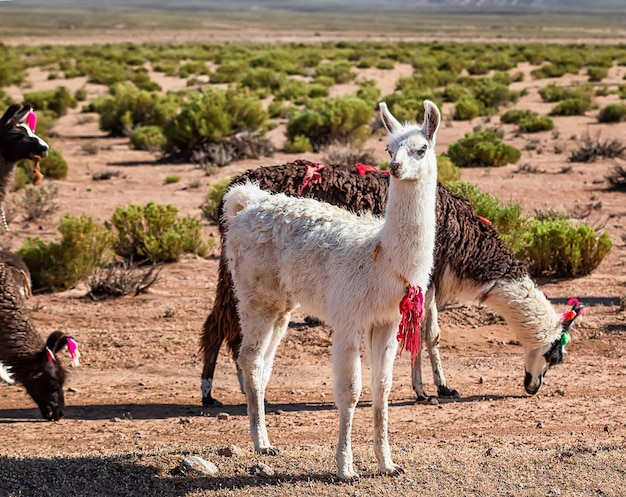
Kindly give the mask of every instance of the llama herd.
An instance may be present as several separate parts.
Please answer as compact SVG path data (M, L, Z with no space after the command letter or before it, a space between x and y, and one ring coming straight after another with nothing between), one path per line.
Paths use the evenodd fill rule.
M574 302L570 312L559 315L533 281L522 263L516 259L488 222L476 215L469 202L437 182L436 138L441 119L437 105L425 100L423 125L398 122L384 103L379 104L380 118L388 134L389 171L387 175L368 166L325 166L305 161L251 170L234 179L220 206L219 229L223 239L215 301L202 329L201 346L204 357L201 400L205 406L221 404L212 397L213 376L220 346L226 340L237 365L241 387L245 395L254 450L273 455L279 451L270 442L265 420L265 393L272 371L275 354L289 324L290 314L299 307L333 329L332 362L335 401L339 414L339 431L336 455L339 479L358 478L354 469L351 438L353 415L362 389L360 349L362 338L370 366L374 428L374 450L380 473L394 475L404 472L392 459L388 435L388 398L392 385L393 363L400 347L412 354L412 384L418 400L426 400L421 371L422 340L429 355L439 397L460 397L457 391L447 386L438 348L440 332L437 316L438 308L453 300L480 300L503 316L524 348L525 390L530 394L538 393L548 367L561 363L570 328L583 307ZM57 420L64 414L63 386L66 373L56 355L65 346L77 363L78 352L74 340L57 330L44 342L35 330L26 303L31 288L28 268L8 250L0 253L0 363L0 377L9 381L11 376L25 387L46 419ZM45 157L48 147L24 121L32 110L15 104L0 118L0 207L6 230L3 205L19 160Z

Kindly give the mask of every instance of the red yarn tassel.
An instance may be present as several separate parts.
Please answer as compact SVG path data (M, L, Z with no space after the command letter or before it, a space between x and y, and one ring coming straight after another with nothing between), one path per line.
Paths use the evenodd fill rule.
M405 294L399 305L401 317L397 338L400 344L400 351L405 350L411 352L413 364L421 348L421 323L423 316L423 310L424 298L422 289L405 282Z

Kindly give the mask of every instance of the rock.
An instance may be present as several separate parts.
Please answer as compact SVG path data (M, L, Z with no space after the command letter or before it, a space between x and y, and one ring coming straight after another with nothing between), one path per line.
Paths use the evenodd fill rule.
M243 449L235 445L231 445L228 447L219 449L218 451L218 455L226 457L231 457L235 456L238 457L242 457L246 454L245 453Z
M213 476L217 475L219 471L216 465L197 456L189 456L182 460L180 464L179 469L182 474L204 474L209 476Z
M216 417L217 417L218 420L226 420L230 417L228 413L222 412L220 413L218 413Z
M271 477L275 474L273 469L269 466L260 462L256 463L250 470L250 474L257 476L267 477Z
M191 424L193 423L193 419L190 417L182 417L179 419L179 423L184 424Z

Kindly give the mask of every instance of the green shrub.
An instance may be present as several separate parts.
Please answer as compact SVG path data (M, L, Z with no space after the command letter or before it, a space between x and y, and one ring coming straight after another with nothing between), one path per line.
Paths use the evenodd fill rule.
M323 76L331 78L337 84L347 83L355 78L355 74L351 70L351 64L345 61L334 61L330 62L326 62L319 64L316 70L316 76Z
M498 167L517 162L521 156L520 150L501 141L496 133L492 131L482 131L472 134L468 134L463 138L450 146L447 154L454 163L460 167Z
M162 127L154 125L138 127L131 135L130 140L133 148L140 150L154 151L161 150L166 145L167 141Z
M304 153L313 152L313 148L310 141L308 137L301 135L296 135L292 141L287 141L284 146L284 152L289 153Z
M87 109L96 112L100 115L100 129L116 136L130 136L135 128L150 125L163 126L176 115L178 105L175 97L171 95L163 96L157 93L139 89L133 83L120 83L111 88L113 96L100 98L93 101Z
M550 117L546 116L533 115L520 119L518 125L521 132L531 133L551 130L554 129L554 122Z
M309 102L308 108L291 118L287 125L287 139L294 144L295 137L300 135L308 138L314 151L318 152L335 142L343 144L358 144L366 139L370 134L369 126L374 114L373 108L366 102L356 97L317 99Z
M580 97L572 97L561 101L551 110L550 115L555 116L564 116L583 115L591 109L591 101Z
M189 95L187 100L182 104L180 113L167 124L164 129L168 147L175 150L193 150L204 142L220 142L225 138L243 130L253 131L257 130L266 122L268 115L264 110L260 101L248 91L236 90L222 90L218 88L208 88L201 92L196 92Z
M438 179L441 183L446 184L460 180L461 173L460 168L458 168L446 154L442 154L438 156L437 161Z
M524 118L533 117L538 115L535 111L529 110L510 109L503 114L500 119L501 123L506 124L519 124L520 120Z
M114 235L103 226L87 216L73 217L66 214L62 219L58 229L62 236L61 243L48 242L35 237L28 237L17 253L24 261L29 268L34 289L52 290L73 288L81 279L89 276L97 269L111 261L114 255L113 248Z
M467 198L475 209L478 215L490 221L502 238L505 243L515 252L523 248L522 235L527 228L527 222L526 218L522 213L521 204L517 203L502 204L498 198L490 194L482 192L474 185L466 182L450 183L449 188L455 193Z
M77 89L74 94L74 99L78 102L82 102L86 100L87 98L87 92L85 86L81 86L83 87Z
M138 261L149 259L152 263L160 262L172 262L180 260L183 254L188 253L205 256L208 250L208 244L203 241L200 222L189 217L178 217L178 209L171 204L163 205L150 202L144 207L132 203L126 208L118 207L107 224L109 228L114 228L117 234L117 239L115 243L115 252L122 257Z
M232 180L231 178L225 178L214 183L210 186L202 206L202 213L205 219L213 223L218 223L219 206L223 196Z
M46 177L54 179L63 179L67 176L68 166L66 161L58 150L54 149L50 149L48 155L41 161L40 166L41 173Z
M36 110L41 111L49 110L54 113L56 119L57 118L66 114L69 108L75 108L77 105L77 101L69 92L66 87L59 87L55 90L31 92L24 94L24 101L32 105Z
M576 97L591 101L593 90L593 86L590 84L584 84L571 88L566 88L553 83L538 90L543 101L548 102L559 102L567 99Z
M529 261L529 269L533 275L546 275L562 277L574 277L588 275L597 267L610 250L612 243L608 235L604 233L598 237L594 230L589 225L574 226L567 220L532 220L524 237L524 248L517 254Z
M179 175L167 175L165 179L165 184L174 184L179 182L181 178Z
M591 66L587 68L588 80L591 82L597 82L601 81L608 76L608 68L595 66Z
M477 117L481 114L481 107L479 102L472 97L466 96L458 100L455 105L454 120L469 120L473 119Z
M621 122L626 120L626 105L622 104L609 104L601 110L598 116L598 122L603 123L614 123Z

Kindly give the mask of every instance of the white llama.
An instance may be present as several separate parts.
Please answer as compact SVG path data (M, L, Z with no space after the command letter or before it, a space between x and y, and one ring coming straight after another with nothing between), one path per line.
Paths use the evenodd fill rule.
M333 330L332 362L334 381L334 399L339 411L340 425L336 457L339 479L351 479L359 477L354 470L351 443L352 421L361 390L360 340L365 335L365 348L371 361L374 428L374 449L381 474L397 475L404 471L392 460L388 437L388 396L391 388L393 363L398 347L396 338L401 320L399 307L411 289L426 291L433 263L436 220L435 213L437 174L435 142L441 114L432 102L424 101L425 114L423 127L413 123L402 125L389 111L385 103L380 103L380 117L389 134L388 147L391 178L385 215L383 219L370 215L358 216L343 209L311 199L289 197L283 194L271 194L250 183L232 186L224 197L224 222L228 235L223 249L233 278L241 325L242 341L238 362L243 374L252 437L255 451L275 455L278 451L269 442L265 420L264 398L277 348L286 331L291 312L299 305L307 312L324 320Z

